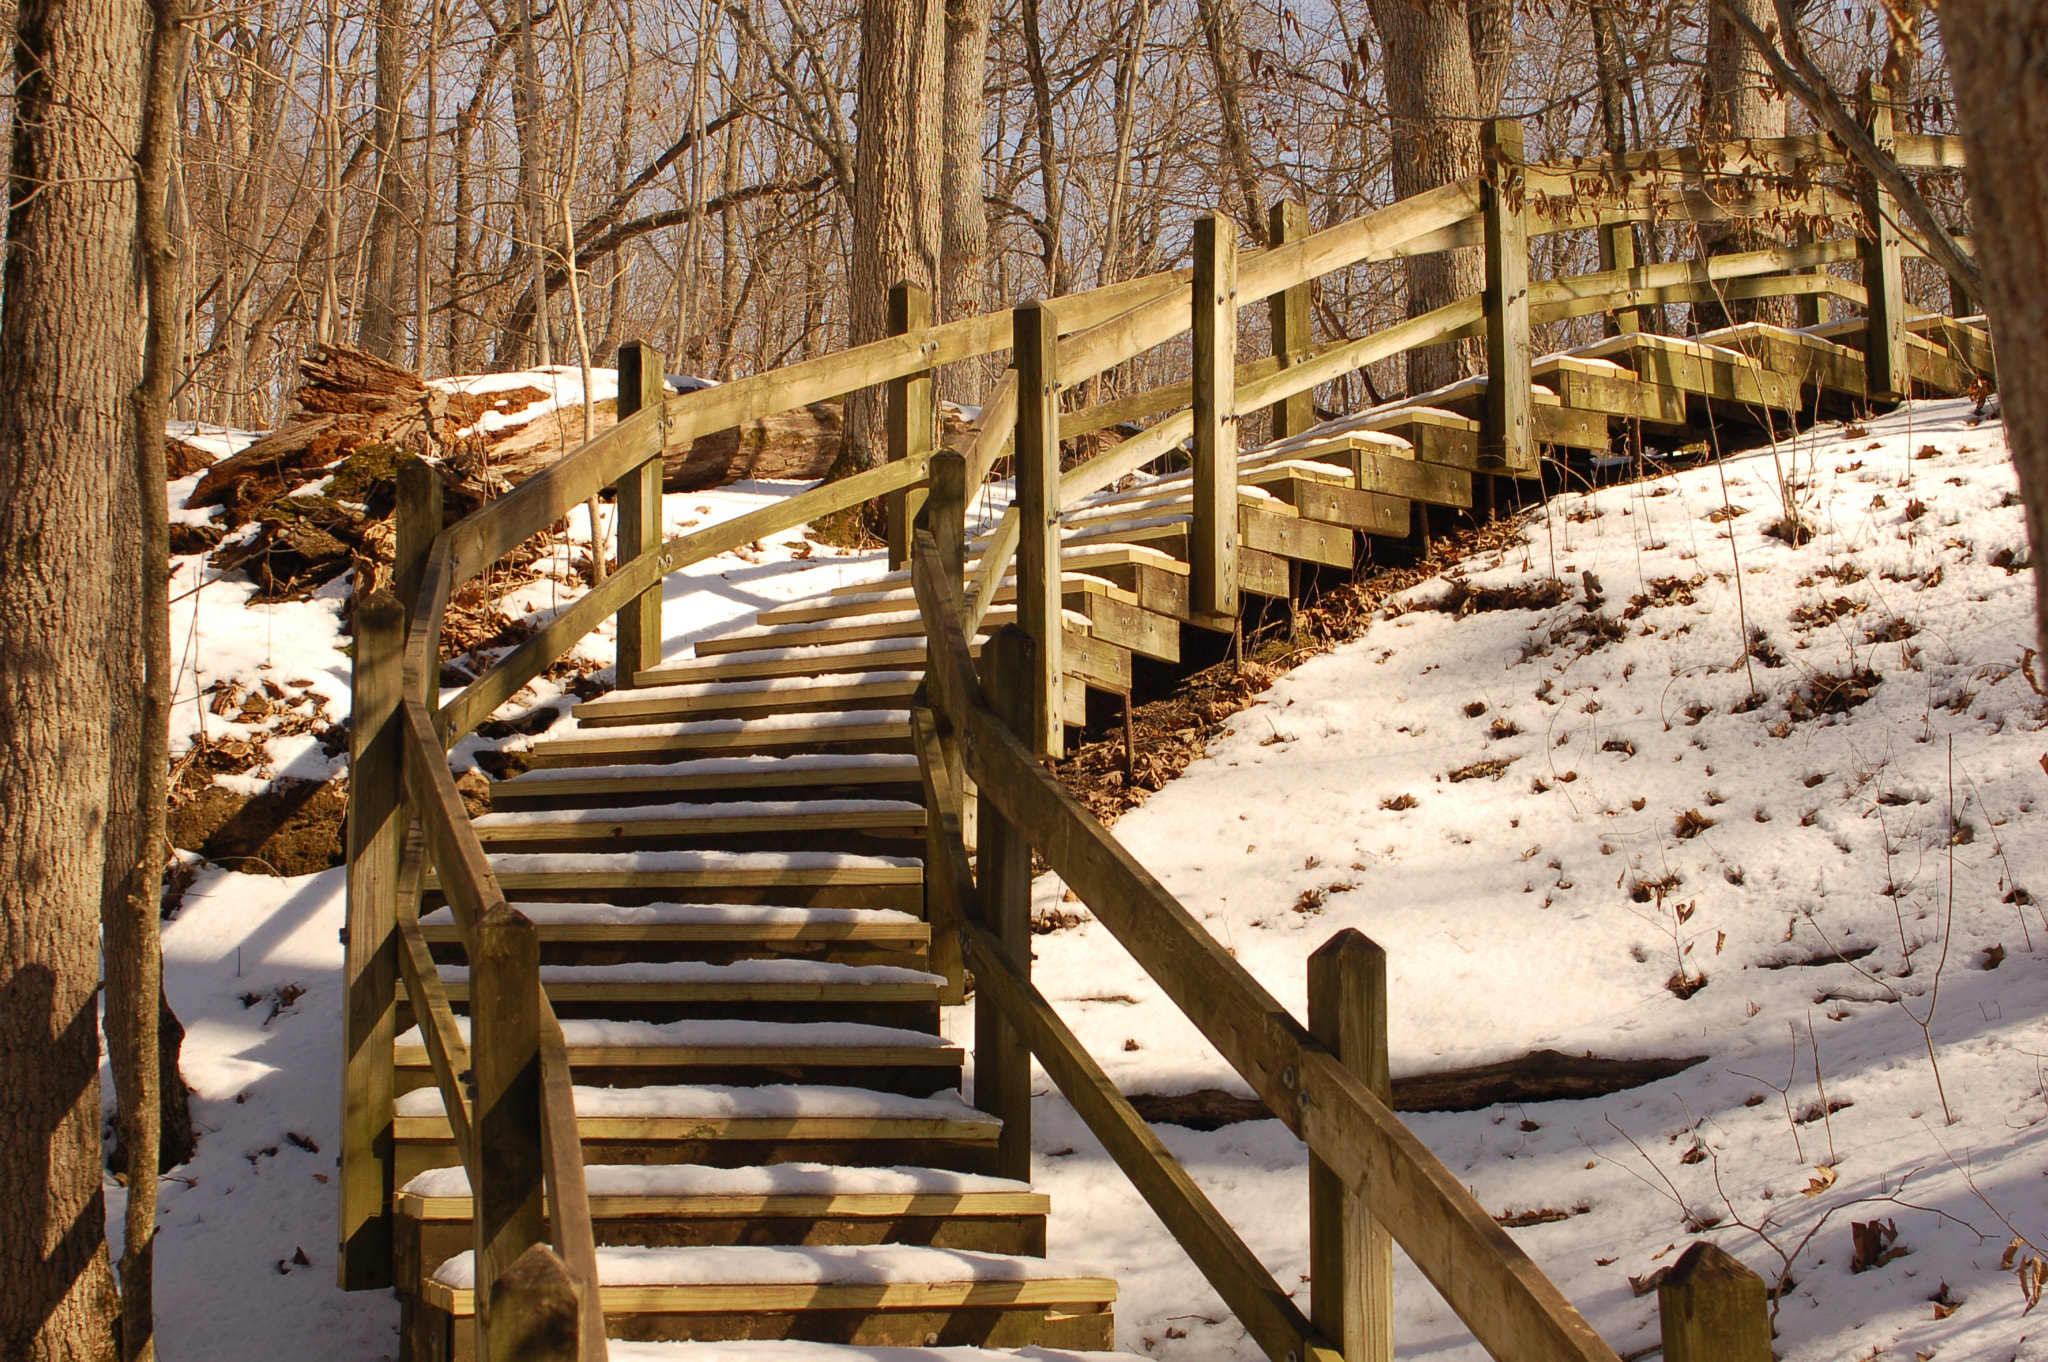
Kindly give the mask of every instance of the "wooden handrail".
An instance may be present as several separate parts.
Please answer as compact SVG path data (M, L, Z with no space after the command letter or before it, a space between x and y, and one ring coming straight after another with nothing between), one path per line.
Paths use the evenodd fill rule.
M913 554L913 579L928 625L927 683L961 741L964 763L984 799L1024 830L1051 867L1284 1122L1365 1201L1490 1354L1522 1362L1618 1362L1615 1354L1461 1183L1365 1085L1317 1042L1039 762L1033 752L983 704L973 661L958 627L947 623L954 599L938 572L915 570L923 551Z

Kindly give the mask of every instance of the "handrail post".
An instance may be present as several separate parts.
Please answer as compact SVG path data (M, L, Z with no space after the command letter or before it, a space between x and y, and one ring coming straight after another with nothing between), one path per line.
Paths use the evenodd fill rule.
M1898 208L1891 195L1872 182L1861 195L1868 233L1862 244L1863 281L1868 295L1865 341L1866 387L1870 399L1903 401L1911 395L1901 237L1897 226ZM1882 85L1867 86L1870 108L1868 131L1881 152L1890 155L1895 148L1891 92Z
M1799 327L1811 327L1828 323L1831 310L1829 295L1822 292L1796 294L1794 298L1795 319ZM1815 240L1815 233L1809 225L1796 227L1793 236L1795 245L1811 245ZM1827 272L1826 265L1818 265L1801 273L1819 275Z
M1394 1357L1393 1311L1393 1239L1365 1204L1321 1159L1310 1155L1310 1269L1312 1321L1325 1337L1340 1342L1345 1362L1391 1362ZM1311 956L1308 963L1308 1023L1310 1031L1385 1103L1392 1101L1387 1035L1388 1011L1385 950L1352 928L1338 932Z
M434 541L443 527L444 484L431 466L419 458L399 459L396 470L397 489L395 558L391 587L404 612L406 626L410 626L421 586L425 566Z
M1193 512L1190 530L1191 606L1196 613L1234 618L1238 610L1237 553L1238 522L1236 372L1237 308L1237 225L1229 216L1206 215L1195 222L1192 303L1193 397Z
M490 1362L585 1362L582 1346L583 1318L590 1304L582 1285L576 1281L560 1258L546 1244L535 1244L514 1261L492 1286L490 1311L493 1321L489 1354L479 1354ZM479 1295L479 1315L484 1309Z
M1527 231L1523 208L1523 145L1520 125L1511 119L1495 119L1483 126L1484 169L1480 182L1486 277L1485 292L1487 382L1480 434L1479 461L1483 469L1517 475L1533 475L1537 467L1530 414L1532 357L1530 349Z
M1599 267L1602 272L1617 270L1634 270L1638 264L1634 222L1625 215L1615 215L1616 221L1602 221L1598 229L1599 245ZM1639 333L1642 329L1642 311L1635 307L1616 307L1608 314L1604 329L1608 336Z
M1305 281L1271 296L1268 300L1272 351L1283 369L1307 359L1312 343L1310 285ZM1271 436L1276 441L1299 435L1315 424L1312 390L1289 396L1271 407ZM1300 240L1312 234L1307 209L1300 203L1284 200L1273 203L1269 210L1269 240L1276 246Z
M928 368L888 382L886 389L886 429L890 462L933 450L936 444L936 414L934 373ZM921 333L932 327L934 309L929 289L910 281L899 281L890 288L887 303L887 331L893 336ZM911 526L921 502L913 488L890 493L886 499L889 565L892 570L901 568L910 556ZM933 347L929 340L923 349L929 354Z
M342 1290L380 1289L392 1285L393 1103L395 1079L398 878L407 818L403 798L402 730L399 718L405 611L390 592L379 589L357 604L351 685L352 743L348 797L344 1005L343 1135L341 1144L338 1279Z
M1711 1242L1697 1241L1684 1252L1657 1287L1664 1362L1770 1362L1772 1333L1766 1285L1757 1273Z
M659 550L664 527L662 511L663 453L659 451L617 482L616 517L621 572L632 558ZM616 617L616 689L637 687L639 671L659 665L662 643L662 587L659 583L621 606ZM647 407L660 407L664 402L665 364L660 352L642 341L628 341L621 345L617 359L617 419L622 422Z
M1013 331L1018 390L1018 411L1015 454L1015 503L1019 509L1020 539L1017 560L1017 620L1034 642L1028 717L1015 725L1041 755L1064 756L1064 727L1060 706L1063 665L1062 569L1060 548L1059 325L1050 304L1039 301L1020 305L1014 312ZM1000 583L990 583L991 595Z
M471 972L471 1052L475 1086L475 1143L468 1170L472 1186L475 1234L475 1287L480 1358L508 1357L494 1331L489 1307L496 1281L532 1246L545 1241L538 937L531 920L501 900L489 906L476 922L476 950Z
M975 1106L1003 1121L993 1174L1028 1181L1031 1175L1031 1056L1022 1033L1003 1013L988 991L976 990ZM1032 847L1027 832L989 801L982 811L979 851L979 897L984 927L994 936L1025 979L1030 973ZM983 692L996 716L1021 737L1033 714L1027 678L1034 674L1035 641L1021 628L1007 624L988 638L978 664Z
M925 510L937 565L953 587L958 601L964 572L964 530L966 491L966 458L953 450L935 452L929 466L929 494ZM928 799L926 822L926 920L933 928L927 967L947 980L941 992L942 1005L954 1006L964 1002L964 964L956 927L936 905L937 868L946 864L944 838L955 834L942 826L937 812ZM959 735L950 726L957 716L943 716L939 742L944 761L943 769L929 773L933 780L945 780L954 807L961 809L964 824L966 804L965 782L959 751Z

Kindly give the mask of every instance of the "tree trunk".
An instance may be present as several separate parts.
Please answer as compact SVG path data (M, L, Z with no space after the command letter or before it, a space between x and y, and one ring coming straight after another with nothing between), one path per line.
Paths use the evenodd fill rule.
M1998 351L2004 424L2018 474L2034 563L2048 562L2048 15L2035 0L1944 0L1939 11L1969 166L1968 185L1987 310ZM2048 657L2048 572L2037 567L2034 576L2038 639L2043 655Z
M992 0L945 0L944 106L942 116L942 259L940 295L944 319L953 320L979 314L988 305L984 277L988 244L984 182L985 82ZM976 361L951 365L944 374L944 397L959 403L979 403L986 372L983 363Z
M1021 0L1020 24L1023 32L1026 74L1031 93L1034 138L1042 197L1041 254L1045 270L1044 295L1056 297L1069 291L1064 246L1064 192L1060 170L1050 77L1045 57L1039 0Z
M892 284L906 279L931 289L937 284L940 240L938 119L943 55L943 0L863 0L856 119L855 185L850 275L850 342L857 346L885 335L887 294ZM881 389L853 393L849 401L845 441L833 475L843 476L879 465L886 457Z
M1241 201L1236 217L1257 244L1266 245L1266 215L1258 178L1258 166L1245 120L1242 95L1244 56L1241 29L1236 6L1223 0L1198 0L1199 19L1213 79L1224 149Z
M358 347L385 360L399 362L400 233L410 215L402 156L406 29L407 19L405 0L379 0L375 28L375 84L376 202L370 226L362 313L358 325Z
M1392 172L1396 196L1405 198L1479 173L1479 120L1483 115L1471 47L1470 22L1465 9L1428 0L1367 0L1382 43L1381 65L1392 129ZM1484 260L1474 248L1406 258L1409 316L1418 315L1483 290ZM1414 394L1466 377L1477 362L1477 348L1470 342L1409 352L1408 384Z
M1763 57L1718 7L1709 6L1705 80L1702 95L1699 136L1701 142L1783 137L1788 127L1786 98L1776 87ZM1696 304L1692 310L1694 331L1702 333L1739 322L1762 321L1780 325L1794 325L1795 309L1790 299L1764 299L1724 306L1717 303ZM1775 235L1740 222L1697 224L1702 253L1709 257L1779 244ZM1778 21L1772 0L1733 0L1736 7L1767 32Z
M114 1357L116 1299L104 1234L97 1013L114 682L126 656L102 649L121 603L110 546L132 527L112 524L118 486L132 477L131 398L139 376L134 160L142 80L143 6L24 0L16 16L16 84L4 290L0 290L0 472L0 1188L0 1356L37 1362Z

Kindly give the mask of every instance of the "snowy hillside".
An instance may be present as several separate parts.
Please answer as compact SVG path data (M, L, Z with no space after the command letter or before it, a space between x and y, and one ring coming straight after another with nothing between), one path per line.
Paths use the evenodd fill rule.
M2020 664L2033 636L2025 538L2001 435L1959 403L1923 403L1854 431L1832 428L1713 467L1555 501L1516 551L1414 589L1363 637L1284 676L1182 777L1118 823L1116 833L1290 1008L1302 1009L1305 958L1340 927L1357 927L1388 949L1396 1077L1554 1049L1619 1057L1706 1057L1677 1077L1603 1099L1407 1118L1490 1209L1534 1223L1511 1232L1625 1356L1656 1343L1655 1298L1630 1288L1703 1234L1791 1290L1778 1317L1782 1357L2048 1358L2006 1252L2048 1245L2041 1142L2048 922L2027 889L2048 894L2041 703ZM286 881L206 871L165 933L169 993L186 1024L202 1151L165 1191L160 1335L166 1360L396 1355L394 1302L334 1290L331 1235L339 1076L340 871ZM1186 1362L1257 1354L1066 1105L1039 1080L1035 1176L1054 1200L1051 1252L1116 1270L1120 1348ZM1035 937L1037 980L1127 1093L1216 1088L1249 1093L1096 923ZM1307 1272L1305 1151L1276 1121L1160 1131L1286 1285ZM207 590L190 655L204 668L319 669L345 713L347 672L333 620L248 610L228 582ZM712 623L828 583L793 568L790 534L669 581L669 650ZM1398 1269L1402 1355L1477 1358L1459 1323L1407 1267ZM668 498L668 526L738 513L787 488L761 486ZM1853 1272L1851 1221L1895 1224L1887 1262ZM1814 538L1796 549L1781 536L1781 471ZM523 586L538 610L566 603L569 585ZM830 563L847 580L881 571L871 556Z

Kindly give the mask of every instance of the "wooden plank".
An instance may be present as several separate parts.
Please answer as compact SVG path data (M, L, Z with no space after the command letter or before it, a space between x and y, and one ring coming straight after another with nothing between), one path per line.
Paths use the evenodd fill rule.
M1083 592L1068 596L1069 608L1078 609L1090 618L1092 637L1101 642L1161 661L1176 662L1180 660L1179 624L1176 619L1146 610L1134 603L1101 594Z
M1535 404L1530 411L1530 428L1538 445L1601 451L1608 449L1611 443L1608 418L1605 414L1549 404ZM1533 468L1523 475L1534 476Z
M444 486L437 472L422 459L409 457L398 460L396 475L399 499L395 512L397 535L391 589L405 610L408 626L416 609L426 564L444 524Z
M1117 1299L1117 1284L1110 1278L1080 1277L1013 1281L906 1282L879 1284L742 1283L617 1285L600 1288L605 1312L617 1315L786 1312L790 1311L947 1309L1008 1307L1105 1305ZM473 1295L429 1278L422 1298L430 1305L461 1318L473 1312Z
M958 753L945 751L935 714L921 705L912 710L912 727L926 799L926 917L932 928L934 946L944 950L934 952L934 964L945 977L944 1002L952 1007L965 1001L964 971L959 934L973 883L962 843L964 823Z
M1487 122L1482 130L1484 164L1480 212L1484 230L1487 382L1484 395L1480 437L1480 467L1521 477L1536 472L1538 455L1530 408L1530 367L1528 245L1522 206L1522 136L1519 124L1506 118Z
M492 1287L523 1253L543 1240L544 1165L537 938L530 920L500 900L478 917L472 959L472 1070L476 1087L475 1114L476 1155L469 1169L477 1207L476 1272L481 1295L495 1306ZM480 1322L487 1356L502 1356L490 1310Z
M537 746L526 755L530 765L537 768L614 764L615 759L636 757L655 762L670 754L750 752L781 748L799 750L811 747L889 744L907 736L905 724L894 720L871 723L834 725L828 728L803 728L683 734L670 737L596 737L575 740L561 739Z
M1598 232L1600 270L1604 272L1633 270L1637 262L1635 224L1625 218L1617 221L1603 221ZM1641 311L1634 308L1616 308L1610 315L1606 324L1608 335L1637 332L1643 329Z
M942 1141L992 1145L998 1136L994 1124L984 1121L929 1118L819 1117L776 1118L577 1116L578 1135L585 1144L717 1140L738 1142L783 1140L797 1142L894 1141ZM401 1142L446 1141L451 1137L444 1115L395 1117L395 1138Z
M749 834L848 831L921 830L925 821L921 810L882 810L874 811L807 812L769 815L688 818L537 821L475 827L479 839L485 844L563 841L586 842L614 839L623 842L654 838L734 836Z
M663 534L662 495L663 460L657 455L619 479L616 502L617 532L621 569L634 558L658 552ZM640 671L659 664L662 647L662 591L659 582L621 604L616 621L616 688L632 688ZM619 348L618 359L617 417L623 421L640 410L659 407L664 399L665 368L662 353L642 341L628 341Z
M765 1069L824 1067L855 1069L958 1069L964 1063L964 1052L949 1047L912 1045L813 1046L629 1045L567 1045L565 1051L570 1069L663 1069L759 1067ZM415 1072L431 1067L425 1047L398 1046L398 1067Z
M1022 824L1058 873L1269 1105L1347 1185L1356 1186L1397 1241L1490 1353L1534 1362L1618 1362L1617 1357L1462 1184L1363 1083L1323 1049L1248 972L1039 765L1030 751L986 711L970 710L963 719L974 741L964 749L983 804Z
M760 886L807 887L892 886L920 884L920 870L914 866L841 866L815 869L778 866L729 870L651 871L599 866L588 870L517 872L498 877L501 885L519 890L705 888L738 888ZM452 885L434 880L426 888L448 890Z
M1410 499L1334 485L1317 480L1295 477L1278 482L1275 487L1300 513L1304 520L1328 522L1364 533L1404 538L1409 530L1412 503Z
M913 952L921 949L929 933L926 924L911 919L903 922L721 923L546 923L536 926L543 943L590 942L644 943L653 942L870 943ZM459 928L451 923L422 924L422 937L431 944L460 945L464 939Z
M1191 319L1194 387L1192 413L1193 464L1190 554L1192 600L1195 611L1234 616L1238 609L1236 574L1238 465L1236 380L1237 316L1237 225L1230 217L1211 214L1197 219L1193 246L1195 270Z
M1863 283L1869 298L1865 348L1867 393L1879 400L1903 400L1911 395L1912 376L1905 329L1907 310L1897 203L1874 180L1865 186L1862 197L1867 238L1862 244ZM1881 153L1896 154L1890 91L1881 86L1871 85L1867 130Z
M980 888L961 902L962 925L980 925L991 949L1015 971L1029 977L1031 949L1032 844L1026 831L999 808L982 803L979 813ZM994 1171L999 1175L1029 1181L1031 1170L1031 1065L1029 1045L1013 1014L978 985L975 1000L976 1055L974 1097L975 1106L1004 1122ZM983 656L980 691L987 710L1021 733L1032 720L1028 694L1021 681L1032 674L1034 640L1013 625L997 632ZM974 692L963 687L948 694L954 706L948 717L957 728L961 713L983 708Z
M1034 644L1030 691L1033 739L1043 753L1064 756L1064 726L1058 714L1058 679L1064 671L1059 545L1063 490L1060 477L1059 388L1062 378L1057 319L1043 304L1027 305L1016 309L1015 350L1019 397L1015 486L1020 535L1017 563L1017 619Z
M976 922L966 928L968 954L977 978L978 997L987 994L1008 1023L1015 1026L1046 1072L1267 1357L1339 1362L1343 1356L1321 1337L1142 1117L1136 1112L1036 988L1009 949Z
M928 368L890 379L886 387L885 425L889 460L898 461L917 455L929 455L936 449L937 400L933 369ZM933 324L933 302L929 289L905 279L890 285L887 304L887 324L890 335L923 335ZM909 527L922 499L912 491L899 489L888 496L887 535L891 570L902 567L909 550Z
M1129 650L1069 627L1065 632L1066 674L1080 677L1096 688L1120 693L1130 689L1132 676Z
M1271 294L1268 301L1272 353L1279 367L1288 367L1306 358L1313 343L1312 332L1310 287L1306 280ZM1300 435L1316 423L1311 393L1305 391L1288 396L1271 407L1271 437L1277 441ZM1307 208L1296 202L1283 200L1270 205L1267 238L1277 246L1305 239L1311 234Z
M734 1219L892 1218L909 1217L981 1218L1049 1215L1052 1199L1042 1192L967 1192L943 1193L866 1192L821 1194L774 1193L760 1194L593 1194L589 1199L593 1219L606 1220L673 1218ZM401 1215L424 1221L469 1221L473 1204L468 1196L424 1196L401 1192L397 1204Z
M1313 1320L1325 1336L1340 1342L1345 1362L1394 1362L1393 1238L1326 1163L1310 1155L1310 1269ZM1387 1036L1388 1004L1385 951L1355 930L1345 928L1311 955L1308 966L1308 1022L1311 1032L1386 1105L1393 1102Z
M1340 525L1244 508L1239 509L1240 536L1245 547L1286 558L1343 568L1353 566L1355 547L1351 530Z
M1565 407L1597 412L1664 425L1683 425L1687 421L1683 393L1624 373L1592 371L1563 359L1536 368L1534 379L1556 391Z
M450 1008L450 1000L431 955L427 938L415 917L407 913L400 918L401 956L407 999L422 1031L424 1048L447 1112L453 1140L465 1169L475 1161L475 1146L472 1139L473 1114L463 1076L473 1071L468 1046ZM467 1001L466 982L461 993Z
M1247 545L1241 546L1238 557L1239 586L1242 590L1276 599L1286 598L1293 588L1286 558ZM1194 621L1210 628L1218 627L1212 616L1198 616ZM1229 624L1223 624L1223 632L1229 632Z
M551 1003L618 1003L713 1004L928 1003L934 1000L939 986L931 983L807 983L640 981L596 982L598 981L544 981L543 990ZM468 1000L467 980L450 980L439 985L449 1003ZM544 944L553 939L544 927L536 925ZM736 936L729 939L756 939Z
M542 1152L544 1171L544 1226L551 1220L553 1239L580 1306L580 1358L585 1362L602 1362L608 1355L605 1313L596 1295L599 1279L595 1240L580 1135L577 1128L570 1063L561 1028L544 996L539 999L539 1046ZM530 926L524 936L537 941Z
M339 1184L337 1277L342 1290L380 1289L391 1284L392 1243L389 1204L395 1185L391 1154L392 1043L396 1033L397 928L403 848L411 813L403 799L403 728L400 707L404 614L397 598L380 589L358 603L351 685L352 747L348 796L342 1114Z

